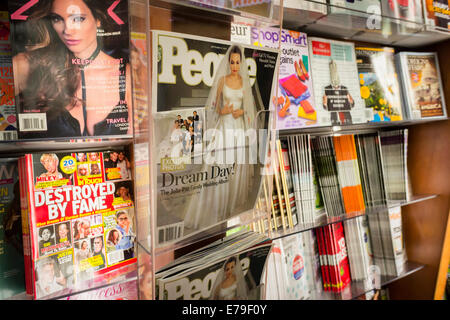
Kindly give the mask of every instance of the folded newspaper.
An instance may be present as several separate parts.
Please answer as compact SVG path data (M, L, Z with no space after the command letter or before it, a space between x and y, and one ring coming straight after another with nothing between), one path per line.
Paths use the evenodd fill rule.
M263 235L248 231L240 231L181 257L159 270L156 274L156 300L254 300L263 299L265 294L261 279L265 269L267 259L272 247L272 241Z

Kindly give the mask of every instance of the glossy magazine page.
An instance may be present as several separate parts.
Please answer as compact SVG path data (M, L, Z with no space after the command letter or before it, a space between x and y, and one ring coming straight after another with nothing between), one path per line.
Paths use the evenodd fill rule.
M356 61L355 52L353 43L313 37L309 37L308 41L311 64L311 72L313 84L314 98L316 103L317 121L317 125L344 125L349 124L364 123L372 119L372 112L368 113L361 98Z
M210 227L253 208L259 192L268 145L265 141L269 121L268 112L278 58L276 51L245 45L234 45L230 42L176 33L153 31L153 79L157 79L153 84L153 113L158 126L155 131L157 178L157 231L156 238L158 245L176 241Z
M66 152L26 154L27 195L28 194L32 265L33 283L34 298L38 299L55 297L100 285L129 272L136 259L135 249L136 227L134 208L134 190L130 169L126 164L129 154L123 150L112 150L107 152L80 152L76 153Z
M19 139L33 139L93 136L131 136L132 132L130 121L132 112L131 89L131 79L129 63L128 1L107 0L103 1L81 0L68 1L62 0L33 1L23 0L10 0L8 4L11 21L11 30L14 77L19 133Z
M160 300L206 300L258 300L263 299L261 281L265 267L267 258L272 246L271 242L248 249L244 249L231 255L219 255L220 251L217 252L217 256L211 258L210 262L200 265L192 266L177 274L160 279L158 284Z
M278 130L287 129L293 129L308 126L313 126L318 124L317 119L316 105L314 100L310 62L308 51L308 39L305 33L282 29L281 34L281 49L279 73L279 95L275 101L276 107L276 127ZM251 40L253 44L257 43L266 47L278 48L280 37L279 29L275 28L258 28L254 27L251 31Z

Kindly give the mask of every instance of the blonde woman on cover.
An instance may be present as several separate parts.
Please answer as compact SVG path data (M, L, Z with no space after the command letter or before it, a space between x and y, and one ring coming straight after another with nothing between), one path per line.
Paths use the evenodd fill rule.
M47 154L42 154L40 160L41 163L47 171L39 176L41 178L47 178L53 180L58 180L63 179L63 175L58 171L58 168L59 160L56 154L52 153L52 154L45 153Z

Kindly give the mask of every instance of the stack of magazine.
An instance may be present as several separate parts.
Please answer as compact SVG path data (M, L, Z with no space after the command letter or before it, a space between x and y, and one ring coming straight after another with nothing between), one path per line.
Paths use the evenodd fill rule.
M340 222L315 229L317 238L320 257L323 285L325 291L340 292L351 282L349 260L347 254L346 241L344 235L344 230L343 223Z
M276 228L279 226L292 228L294 226L298 224L297 212L299 207L297 205L296 198L294 194L294 188L291 163L291 159L289 158L287 145L285 141L277 140L276 142L277 148L277 153L276 151L277 158L273 160L276 167L276 173L274 174L273 203L273 223ZM287 198L289 199L288 203L284 200ZM281 207L279 200L281 197ZM285 170L281 170L282 167Z
M384 178L386 190L386 195L389 200L409 200L411 196L411 187L409 182L407 164L408 129L402 129L398 130L384 131L379 132L382 155Z
M246 230L242 230L172 261L162 269L156 272L156 300L230 300L234 299L243 300L264 299L265 292L262 280L267 259L272 247L272 242L266 236Z
M320 268L318 250L314 232L310 230L305 232L295 234L290 236L275 240L273 249L268 262L266 284L267 282L266 299L275 300L299 300L314 299L321 290L322 286L320 275Z
M367 216L360 216L353 219L344 221L344 228L346 236L346 241L350 265L351 277L352 281L365 280L369 278L369 267L373 265L373 260L372 249L370 241L370 234L367 220Z
M402 230L401 207L394 207L367 215L369 224L373 255L375 265L380 266L380 271L382 275L389 276L398 276L403 272L406 259L406 253L404 245Z
M277 141L281 149L275 158L283 163L284 172L275 170L272 203L273 225L276 230L280 228L291 228L290 219L294 221L293 226L299 223L305 226L321 221L325 217L339 217L387 205L388 201L408 201L412 194L407 167L407 129L401 129L353 135L347 135L331 137L324 136L296 135L290 135ZM285 195L285 188L288 192L290 201L288 207L284 201ZM282 200L281 212L278 200L279 196Z
M314 173L311 150L311 140L309 135L293 135L287 137L288 146L288 152L291 160L293 172L292 176L293 180L296 201L300 220L303 224L307 223L311 223L315 221L316 209L316 191L317 187L314 181Z
M318 180L320 188L322 194L327 215L330 217L341 216L345 211L338 175L336 162L334 152L333 141L333 137L315 137L312 139L313 151L313 157L319 178Z
M344 204L346 213L355 212L361 212L365 209L359 172L360 172L358 164L354 136L352 135L346 135L342 136L333 136L335 154L342 194Z
M378 135L375 133L373 134L364 134L356 135L355 139L358 157L358 161L359 165L364 198L366 208L371 208L386 205L386 200L383 176L383 170L381 158L381 154Z

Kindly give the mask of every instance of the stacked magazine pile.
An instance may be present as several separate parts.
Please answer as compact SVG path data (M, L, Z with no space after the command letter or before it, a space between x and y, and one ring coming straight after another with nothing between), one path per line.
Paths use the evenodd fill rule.
M369 224L373 255L375 265L380 266L380 271L382 275L389 276L399 276L404 270L404 264L406 260L406 250L405 252L402 230L401 207L394 207L382 211L367 215Z
M295 198L298 210L300 222L304 224L315 222L315 216L317 212L315 203L316 201L316 188L314 182L314 173L311 149L311 139L309 135L293 135L287 137L288 149L289 157L292 164L292 168L293 172L292 176L293 180L295 194Z
M389 200L408 200L411 194L408 176L407 162L408 130L409 129L402 129L398 130L384 131L379 132L382 155L384 178L386 190L386 195Z
M366 208L371 208L384 205L386 204L386 200L383 176L383 172L379 142L379 138L377 134L363 134L355 136L356 147L358 156L358 162L360 170L361 179L363 190L364 200Z
M367 216L360 216L353 219L344 221L344 226L349 260L350 264L351 276L352 281L365 280L369 278L369 272L370 268L373 264L372 248L371 247Z
M297 213L297 206L294 194L294 190L292 172L288 153L287 144L283 141L277 140L277 158L275 160L277 171L274 177L273 199L273 225L277 228L279 226L292 228L294 226L298 224ZM285 198L290 200L286 203ZM281 197L281 207L279 200ZM281 170L282 167L285 170Z
M181 257L175 260L156 273L156 300L231 300L264 299L264 292L262 282L262 276L266 265L266 261L272 247L272 242L263 235L245 230L242 230Z
M314 295L321 290L320 265L318 259L318 252L313 231L307 231L302 233L298 233L290 236L275 240L273 249L268 261L266 285L266 299L275 300L297 300L314 299Z
M320 257L323 285L325 291L340 292L351 282L350 274L349 261L347 254L346 243L344 235L344 230L343 223L340 222L315 229L317 238Z
M361 212L365 209L359 172L354 136L352 135L345 135L343 136L337 136L333 137L339 179L341 187L342 195L346 213L357 212Z
M345 211L339 180L336 161L335 157L332 137L314 137L312 140L314 162L318 172L318 181L323 198L326 211L329 217L334 217L341 216Z

